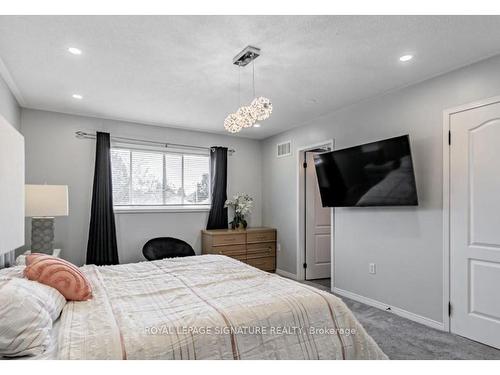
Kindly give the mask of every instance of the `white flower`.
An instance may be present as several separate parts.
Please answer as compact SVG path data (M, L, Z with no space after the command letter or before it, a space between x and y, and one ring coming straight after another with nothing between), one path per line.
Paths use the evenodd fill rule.
M236 193L232 199L228 199L225 203L225 207L232 207L235 211L235 213L241 215L239 216L244 216L248 214L252 211L253 205L253 199L248 194L244 193Z

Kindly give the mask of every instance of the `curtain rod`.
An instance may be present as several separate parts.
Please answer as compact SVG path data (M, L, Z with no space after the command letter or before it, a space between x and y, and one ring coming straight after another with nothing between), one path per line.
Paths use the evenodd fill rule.
M160 146L166 148L184 148L191 149L208 150L212 149L209 147L195 146L189 145L179 144L167 142L163 142L133 138L114 136L109 137L113 140L120 142L133 144L152 145ZM96 139L96 134L91 133L87 133L83 131L76 131L75 134L77 138L84 139ZM236 151L232 148L228 148L228 153L232 154Z

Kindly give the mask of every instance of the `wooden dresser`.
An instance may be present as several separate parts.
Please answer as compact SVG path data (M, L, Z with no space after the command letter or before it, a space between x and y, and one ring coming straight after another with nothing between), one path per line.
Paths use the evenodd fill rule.
M221 229L211 230L202 230L202 254L219 254L228 256L265 271L274 272L276 268L276 229L261 227L257 227L244 230Z

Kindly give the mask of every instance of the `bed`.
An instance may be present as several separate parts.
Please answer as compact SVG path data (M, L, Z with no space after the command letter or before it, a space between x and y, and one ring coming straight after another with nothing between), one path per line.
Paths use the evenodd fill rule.
M88 265L81 268L92 283L94 298L88 301L67 303L56 325L58 341L42 358L47 359L223 359L235 360L256 359L387 359L385 355L341 300L330 293L257 269L225 256L215 255L198 256L102 267Z

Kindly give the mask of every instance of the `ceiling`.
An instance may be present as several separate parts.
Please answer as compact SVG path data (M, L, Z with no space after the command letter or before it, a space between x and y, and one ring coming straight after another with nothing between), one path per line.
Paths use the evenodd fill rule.
M232 64L232 57L248 44L261 48L262 54L256 61L256 94L271 98L274 108L272 116L258 128L244 129L238 136L261 139L300 125L307 121L369 97L425 79L500 53L500 17L496 16L0 16L0 65L7 81L24 107L213 132L223 132L224 117L238 108L238 68ZM251 102L251 66L241 69L242 104ZM73 46L83 50L82 56L68 54L67 48ZM413 53L414 59L405 63L399 62L399 56ZM83 95L82 101L71 98L74 93Z

